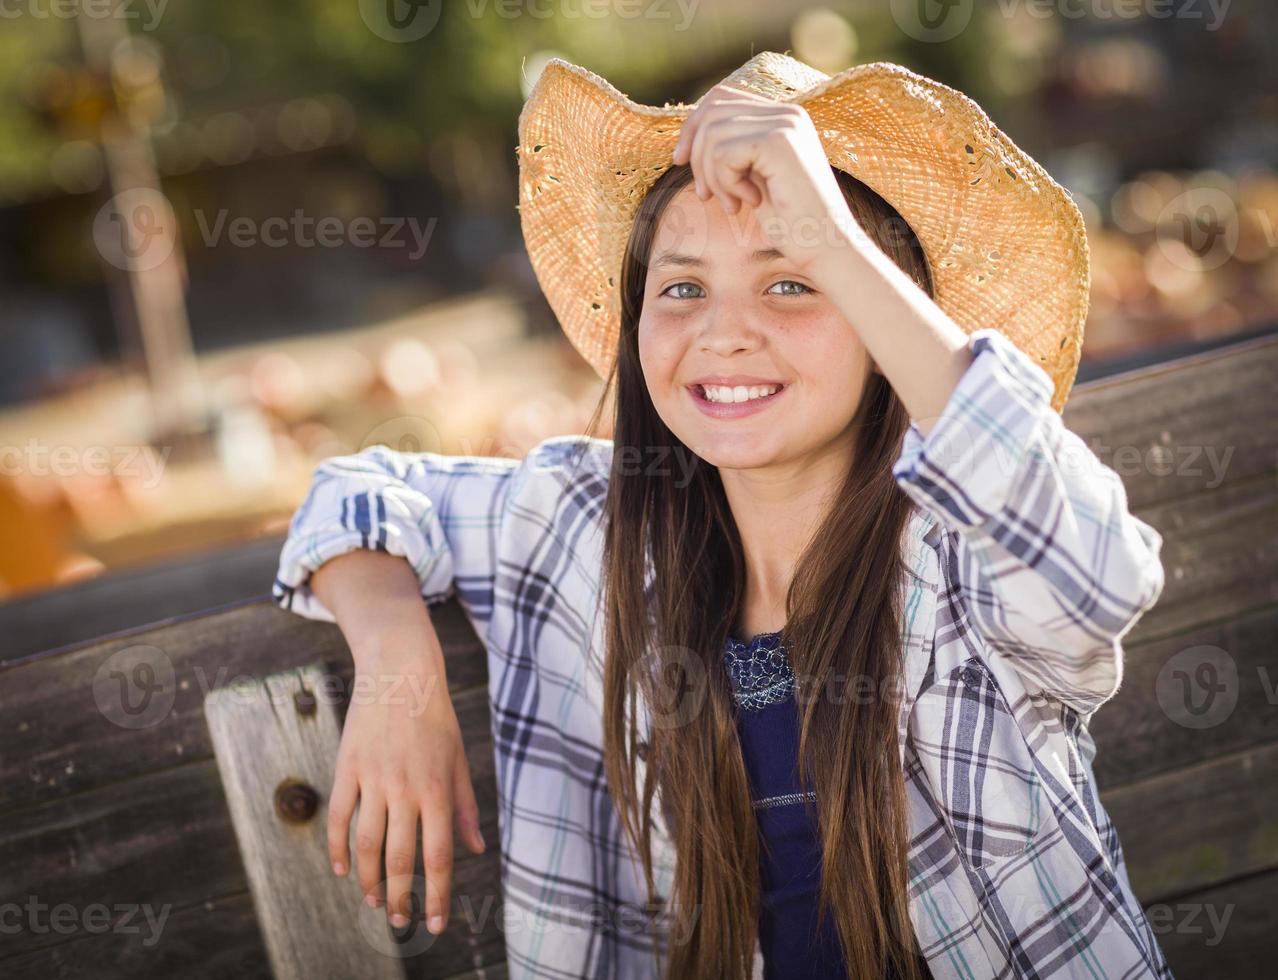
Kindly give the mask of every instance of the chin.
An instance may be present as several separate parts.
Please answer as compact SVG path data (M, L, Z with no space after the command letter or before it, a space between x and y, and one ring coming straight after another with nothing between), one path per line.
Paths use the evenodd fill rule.
M743 433L739 436L707 438L703 435L699 440L685 441L701 460L720 469L755 469L765 467L781 461L781 455L774 447L764 444L758 433L750 434Z

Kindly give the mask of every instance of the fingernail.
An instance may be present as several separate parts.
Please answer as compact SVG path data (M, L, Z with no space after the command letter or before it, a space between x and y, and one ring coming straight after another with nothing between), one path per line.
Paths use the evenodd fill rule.
M333 863L332 866L334 873L340 876L345 874L347 869L344 863L339 861Z
M392 925L396 928L403 928L408 922L407 918L402 913L393 913L390 920Z
M377 908L377 899L376 894L370 893L365 896L365 902L368 907L373 908Z
M434 915L429 919L428 927L431 932L438 934L443 929L443 917L440 915Z

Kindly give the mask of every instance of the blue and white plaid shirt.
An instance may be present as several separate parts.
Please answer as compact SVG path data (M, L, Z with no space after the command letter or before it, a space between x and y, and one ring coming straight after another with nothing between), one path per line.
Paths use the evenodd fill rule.
M1148 921L1132 892L1116 832L1097 795L1087 719L1117 691L1122 677L1122 638L1162 591L1161 536L1129 512L1122 482L1051 409L1052 383L1043 370L999 332L982 328L968 339L974 357L926 440L912 422L892 473L916 504L902 543L910 572L904 583L904 683L896 693L910 820L911 917L920 948L939 978L1037 977L1124 980L1171 976ZM505 934L511 978L653 977L652 937L663 945L678 939L646 914L640 864L624 839L605 784L602 751L602 511L613 449L611 441L575 436L546 439L520 460L394 452L380 446L321 462L283 548L273 595L282 607L312 619L334 620L307 587L308 576L325 561L356 548L375 548L407 559L427 604L456 597L487 650L499 813ZM653 845L658 894L669 896L674 855L658 801Z

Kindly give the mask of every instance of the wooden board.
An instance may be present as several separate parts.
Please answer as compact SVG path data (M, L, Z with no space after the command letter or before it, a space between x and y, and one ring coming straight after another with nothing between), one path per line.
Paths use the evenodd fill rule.
M188 618L147 630L28 660L0 672L0 716L4 726L0 765L0 819L7 809L30 805L191 760L213 757L202 713L203 696L215 686L233 682L238 677L260 677L321 658L349 685L354 672L349 651L336 625L306 620L263 600L255 604ZM487 687L486 655L457 604L453 603L431 610L445 653L450 692ZM150 671L163 686L143 715L129 716L123 710L125 694L138 705Z
M1124 677L1118 694L1094 713L1089 727L1098 747L1093 769L1103 790L1166 773L1278 739L1278 606L1271 606L1248 615L1125 649ZM1228 690L1203 718L1206 727L1187 727L1184 709L1184 688L1173 675L1188 657L1193 662L1210 646L1223 651L1232 667L1227 680ZM1196 685L1189 691L1196 703L1203 703ZM1198 669L1190 663L1191 676Z
M1273 335L1080 386L1073 391L1062 415L1066 426L1082 437L1102 461L1121 474L1133 510L1274 472L1278 465L1278 416L1273 412L1274 392L1278 390L1278 335Z
M95 641L99 642L119 632L152 626L173 619L269 595L284 537L275 535L243 543L239 546L136 569L113 572L60 589L44 591L0 604L0 667L39 652Z
M383 911L366 907L358 878L351 873L338 878L328 866L326 824L328 789L333 782L340 739L339 717L325 694L326 672L322 665L312 665L253 681L216 688L205 697L204 709L226 798L275 980L304 980L360 976L369 980L404 980L404 970L395 952L398 945ZM305 710L296 704L303 695L310 703ZM295 801L291 807L281 803L287 797Z

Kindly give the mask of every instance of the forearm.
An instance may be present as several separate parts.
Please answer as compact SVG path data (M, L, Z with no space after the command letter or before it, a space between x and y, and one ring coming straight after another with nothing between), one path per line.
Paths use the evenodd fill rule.
M924 436L929 433L972 359L968 347L968 334L929 298L886 254L868 242L825 250L813 272L813 277L851 324Z
M410 666L445 677L443 652L419 589L419 582L410 565L402 558L382 552L359 549L329 560L312 574L310 586L315 595L333 614L351 650L357 669L364 670L393 661L401 666Z

